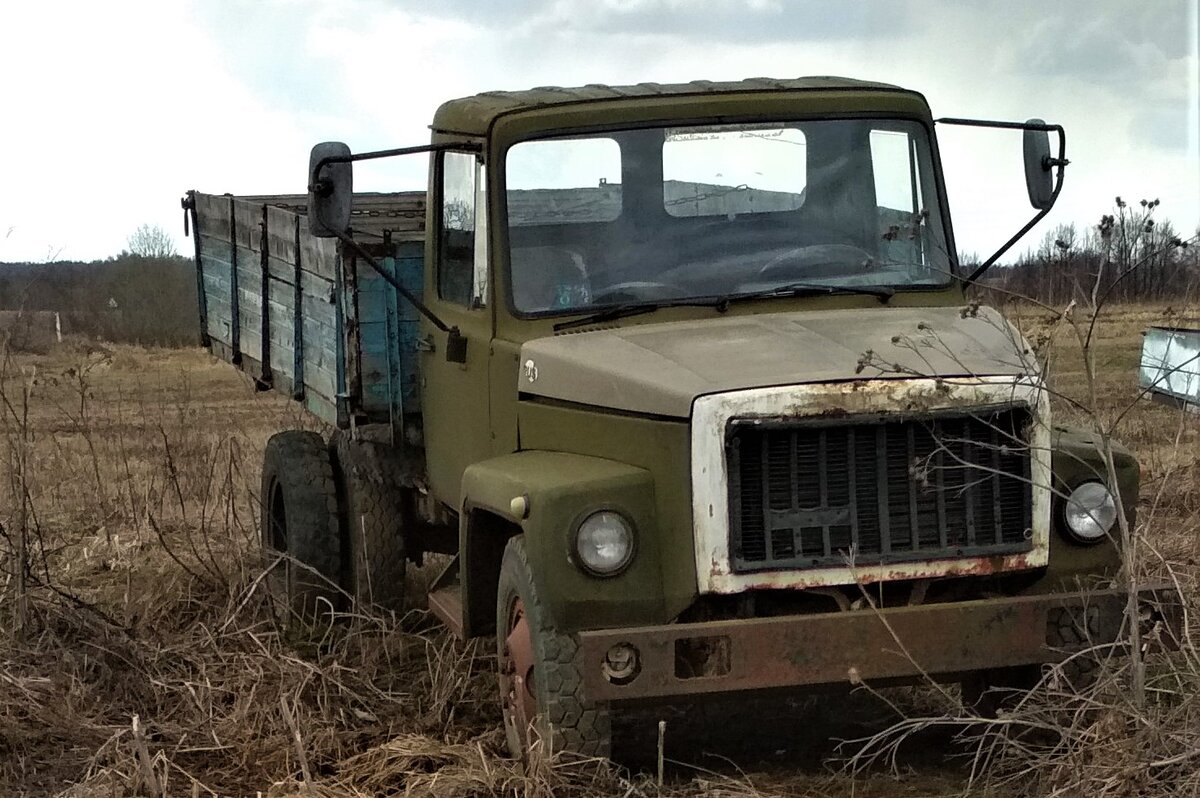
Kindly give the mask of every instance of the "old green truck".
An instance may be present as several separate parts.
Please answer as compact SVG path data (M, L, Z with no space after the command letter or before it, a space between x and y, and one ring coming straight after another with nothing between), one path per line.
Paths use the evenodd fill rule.
M1010 128L1023 139L1028 196L1037 213L1005 248L1046 214L1063 183L1065 136L1057 125L934 119L922 94L890 85L824 77L494 91L445 103L434 116L430 144L356 154L337 142L314 147L302 195L249 197L188 192L204 346L252 375L257 386L290 394L333 432L283 431L268 441L262 475L262 541L282 605L299 620L359 602L401 608L406 568L432 552L451 556L428 594L428 608L460 637L493 636L508 743L516 756L536 747L602 756L611 753L613 720L626 708L737 693L863 682L960 681L977 697L989 686L1026 683L1040 665L1119 640L1129 594L1119 582L1121 513L1133 523L1139 464L1117 444L1108 467L1092 435L1053 426L1040 366L1020 334L996 311L969 300L965 290L1001 253L969 274L958 261L934 130L945 123ZM430 160L427 192L354 195L353 163L413 154Z

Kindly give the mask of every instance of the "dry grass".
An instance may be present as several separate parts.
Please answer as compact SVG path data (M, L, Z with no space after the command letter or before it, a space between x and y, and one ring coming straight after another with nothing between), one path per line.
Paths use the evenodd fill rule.
M294 404L254 391L249 382L202 353L71 343L43 354L3 360L5 480L0 495L0 564L15 551L19 515L18 452L27 452L32 562L25 627L17 634L16 581L7 571L0 582L0 795L440 795L578 795L671 796L1048 794L1169 795L1164 783L1200 785L1200 716L1194 696L1200 692L1200 665L1152 662L1151 703L1133 708L1123 697L1128 682L1116 664L1087 706L1051 678L1015 714L984 728L929 690L894 691L887 696L909 719L898 724L867 694L815 701L778 730L763 729L753 715L731 734L752 737L750 746L706 738L671 753L703 767L675 765L661 788L652 774L634 774L603 763L542 762L527 772L505 757L488 646L457 644L417 612L403 618L363 613L286 639L266 614L262 565L255 552L258 464L266 438L275 430L314 425ZM1178 411L1140 401L1115 430L1140 456L1144 469L1141 515L1149 555L1160 574L1169 562L1194 597L1200 534L1200 423ZM1100 414L1113 420L1136 396L1134 369L1141 328L1162 316L1157 308L1120 308L1103 321L1097 348ZM1064 336L1053 342L1052 379L1066 395L1087 390ZM1033 337L1053 325L1045 314L1025 309L1020 317ZM829 736L868 738L839 752L864 758L821 763L838 752ZM978 753L987 766L973 774L971 759L946 762L948 753ZM877 752L899 758L856 770ZM28 422L18 423L25 390L30 393ZM744 769L705 753L710 749L738 759ZM1141 771L1144 791L1127 782Z
M1042 355L1048 363L1049 383L1066 401L1055 401L1055 423L1088 427L1094 420L1135 452L1141 465L1142 487L1139 517L1145 527L1141 536L1175 563L1200 562L1200 418L1177 407L1149 400L1136 383L1142 333L1149 325L1178 324L1200 328L1198 307L1176 304L1175 308L1124 304L1105 312L1095 327L1093 350L1096 376L1092 401L1079 344L1066 325L1045 312L1025 305L1013 309L1012 316L1030 341L1041 341ZM1088 322L1082 311L1076 320L1085 331Z

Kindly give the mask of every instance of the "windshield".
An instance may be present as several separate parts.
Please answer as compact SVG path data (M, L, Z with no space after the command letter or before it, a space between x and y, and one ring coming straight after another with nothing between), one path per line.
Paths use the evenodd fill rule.
M510 286L514 310L524 315L558 315L629 303L661 303L698 298L764 293L800 282L830 287L887 286L900 289L946 285L950 272L926 129L916 121L855 119L656 128L520 142L509 149L505 166L510 252Z

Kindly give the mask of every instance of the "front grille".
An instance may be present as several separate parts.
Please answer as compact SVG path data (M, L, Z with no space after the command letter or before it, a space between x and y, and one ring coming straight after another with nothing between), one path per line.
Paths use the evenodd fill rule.
M726 451L729 475L731 564L735 572L918 560L1021 552L1031 550L1032 497L1028 437L1031 416L1025 406L1005 406L914 416L885 415L834 419L779 420L733 419L727 428Z

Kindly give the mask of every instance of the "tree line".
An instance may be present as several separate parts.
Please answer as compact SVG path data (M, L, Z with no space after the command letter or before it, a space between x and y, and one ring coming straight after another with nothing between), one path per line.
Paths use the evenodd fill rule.
M193 260L178 256L171 238L159 228L142 225L129 239L129 248L116 257L91 262L59 261L44 263L0 263L0 311L7 311L9 334L16 343L36 343L34 331L11 322L15 314L48 311L59 313L63 332L111 341L166 346L191 346L199 340L196 282Z
M1182 237L1169 220L1156 218L1160 203L1158 199L1129 203L1117 196L1111 213L1104 214L1096 224L1080 228L1073 224L1059 225L1045 234L1039 245L1008 266L997 266L982 278L982 286L1052 304L1064 304L1071 301L1164 302L1195 302L1200 296L1200 230Z

